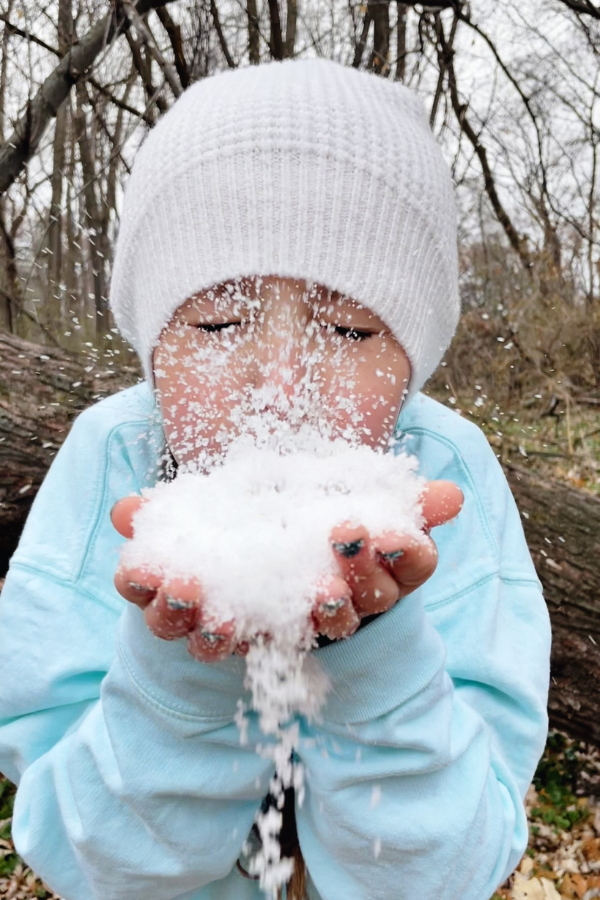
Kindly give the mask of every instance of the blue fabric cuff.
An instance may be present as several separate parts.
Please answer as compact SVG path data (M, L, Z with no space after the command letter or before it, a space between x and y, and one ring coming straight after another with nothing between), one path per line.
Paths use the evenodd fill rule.
M117 639L117 651L131 678L141 693L173 712L202 718L233 719L239 698L249 703L249 694L243 687L245 664L243 659L233 655L224 661L208 664L200 662L189 654L185 639L167 641L154 636L148 628L142 610L128 602L119 624Z
M323 719L346 724L365 722L386 714L413 697L429 684L445 662L445 649L441 638L430 623L424 611L420 590L399 601L391 610L376 619L347 639L319 649L316 655L331 684L331 690L322 713Z

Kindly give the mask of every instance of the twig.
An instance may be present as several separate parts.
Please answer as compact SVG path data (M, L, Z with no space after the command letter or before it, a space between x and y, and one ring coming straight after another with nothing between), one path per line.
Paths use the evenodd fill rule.
M444 32L443 25L438 15L436 22L436 27L438 42L438 55L440 59L440 66L444 65L448 73L448 81L451 103L460 128L472 145L479 159L484 179L485 188L497 218L504 230L512 247L517 253L525 268L531 272L532 260L523 240L516 230L498 195L495 183L487 156L487 152L467 117L467 104L462 104L459 97L453 61L454 57L454 51L449 45Z
M107 97L114 105L136 117L143 119L147 124L152 125L153 121L146 111L141 112L128 104L116 96L94 78L90 78L86 80L100 93Z
M7 15L0 13L0 21L4 22L9 33L19 36L40 46L44 49L59 57L61 56L59 50L51 46L35 35L14 25L9 19Z
M215 0L210 0L210 7L211 13L221 48L226 60L228 67L232 69L237 67L230 53L222 28Z
M133 5L129 0L123 0L122 7L129 21L134 27L150 53L157 63L162 71L175 97L181 96L183 90L175 69L165 58L161 52L152 33Z
M104 18L90 29L85 36L64 55L56 67L44 81L33 98L29 100L10 137L0 149L0 195L4 194L36 152L51 121L75 84L85 75L105 46L129 27L129 22L122 12L112 10ZM173 0L138 0L136 9L138 13L144 13L158 5L162 5Z
M173 52L175 65L182 86L184 90L189 86L190 80L189 68L185 56L181 34L181 29L180 25L175 23L166 7L158 7L156 11L159 19L166 31L170 41Z

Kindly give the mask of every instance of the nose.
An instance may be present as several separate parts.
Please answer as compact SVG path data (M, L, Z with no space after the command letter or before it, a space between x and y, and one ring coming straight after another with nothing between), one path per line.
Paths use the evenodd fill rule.
M276 395L291 399L297 395L300 384L305 380L308 367L308 352L306 344L305 324L299 316L288 314L266 318L256 338L256 342L250 350L252 361L252 380L254 387L268 389Z
M257 370L259 386L266 386L274 388L278 393L290 398L297 392L298 385L302 382L306 374L307 367L306 360L306 351L302 346L302 335L295 333L295 329L284 333L272 331L257 349Z

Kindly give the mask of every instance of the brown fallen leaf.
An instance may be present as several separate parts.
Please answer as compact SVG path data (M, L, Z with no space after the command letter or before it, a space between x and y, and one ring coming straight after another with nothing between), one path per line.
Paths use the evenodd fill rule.
M585 859L589 862L600 861L600 838L592 838L583 842L581 849Z
M535 877L530 879L526 878L516 871L511 893L511 900L562 900L561 896L552 882L546 878L539 878Z
M588 888L587 881L581 874L567 873L563 879L560 889L563 900L581 900L585 894Z

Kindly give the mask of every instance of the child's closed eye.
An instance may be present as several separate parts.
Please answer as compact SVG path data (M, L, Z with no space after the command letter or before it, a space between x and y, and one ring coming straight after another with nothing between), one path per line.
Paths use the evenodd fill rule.
M334 333L353 341L361 341L373 336L373 332L352 327L348 327L336 325L332 327Z
M235 328L243 324L242 320L237 320L233 321L220 323L194 323L193 327L199 330L209 333L213 333Z

